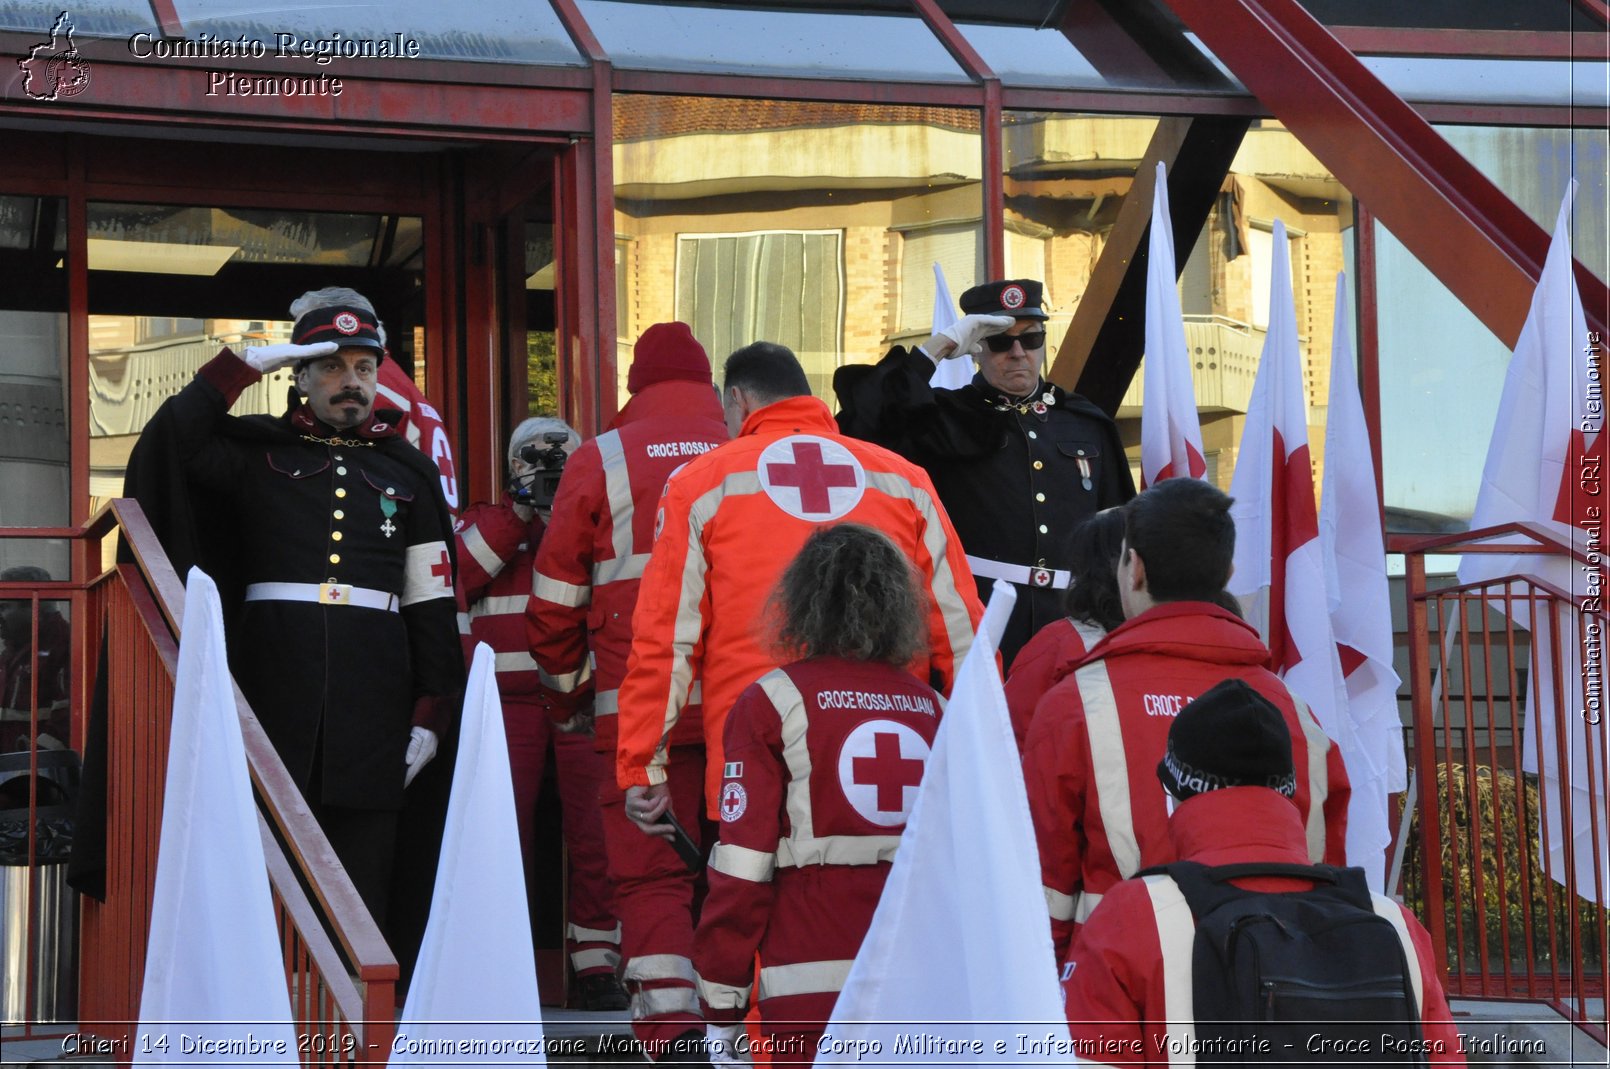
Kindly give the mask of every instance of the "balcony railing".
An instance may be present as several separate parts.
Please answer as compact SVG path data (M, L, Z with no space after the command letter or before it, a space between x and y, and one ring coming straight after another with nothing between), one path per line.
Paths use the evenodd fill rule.
M1192 363L1193 382L1198 410L1205 414L1247 412L1266 331L1220 316L1186 316L1185 323L1187 351ZM1144 393L1142 374L1136 374L1123 398L1117 414L1118 418L1137 418L1141 415Z

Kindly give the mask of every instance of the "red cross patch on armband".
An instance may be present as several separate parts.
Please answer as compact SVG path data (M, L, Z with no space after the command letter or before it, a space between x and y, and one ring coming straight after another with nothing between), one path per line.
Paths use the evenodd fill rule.
M454 597L452 562L444 540L407 546L404 585L400 601L402 608L426 600Z

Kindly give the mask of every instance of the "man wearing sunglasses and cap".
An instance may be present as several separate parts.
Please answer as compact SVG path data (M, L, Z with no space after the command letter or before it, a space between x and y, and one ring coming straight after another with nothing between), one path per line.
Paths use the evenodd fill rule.
M888 447L926 468L965 548L982 600L996 578L1018 584L1020 596L1000 645L1006 664L1039 628L1062 616L1062 600L1070 579L1069 539L1076 525L1099 510L1126 502L1135 493L1117 427L1097 406L1040 377L1045 355L1047 314L1042 307L1042 283L1028 278L989 282L966 290L959 300L964 316L913 351L895 346L878 364L843 366L835 375L834 386L842 408L838 418L842 432ZM929 383L939 360L974 357L979 372L961 389L934 388Z
M147 509L181 575L192 561L215 577L224 596L232 673L373 915L384 923L405 788L435 753L462 685L463 669L455 615L453 537L437 465L399 434L399 412L375 406L381 363L387 359L383 328L371 303L354 291L332 289L307 293L293 303L291 343L222 351L152 417L130 462L128 486ZM292 368L294 385L284 415L232 417L228 411L244 390L281 368Z

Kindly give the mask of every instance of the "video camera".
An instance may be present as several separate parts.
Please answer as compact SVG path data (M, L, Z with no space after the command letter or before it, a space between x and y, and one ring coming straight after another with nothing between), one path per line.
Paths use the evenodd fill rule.
M563 431L547 431L542 434L542 446L534 443L522 446L517 453L520 460L531 466L533 470L524 475L510 475L509 492L515 503L539 509L551 508L568 455L564 447L570 435Z

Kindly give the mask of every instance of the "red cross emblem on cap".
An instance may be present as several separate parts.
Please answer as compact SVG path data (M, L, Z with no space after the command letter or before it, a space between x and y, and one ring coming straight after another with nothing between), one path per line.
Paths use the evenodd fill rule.
M1003 307L1013 309L1021 307L1025 302L1026 297L1022 288L1016 285L1007 285L1001 292L1000 300Z
M352 335L357 333L361 327L360 320L351 312L341 312L334 317L332 324L338 332L344 335Z

